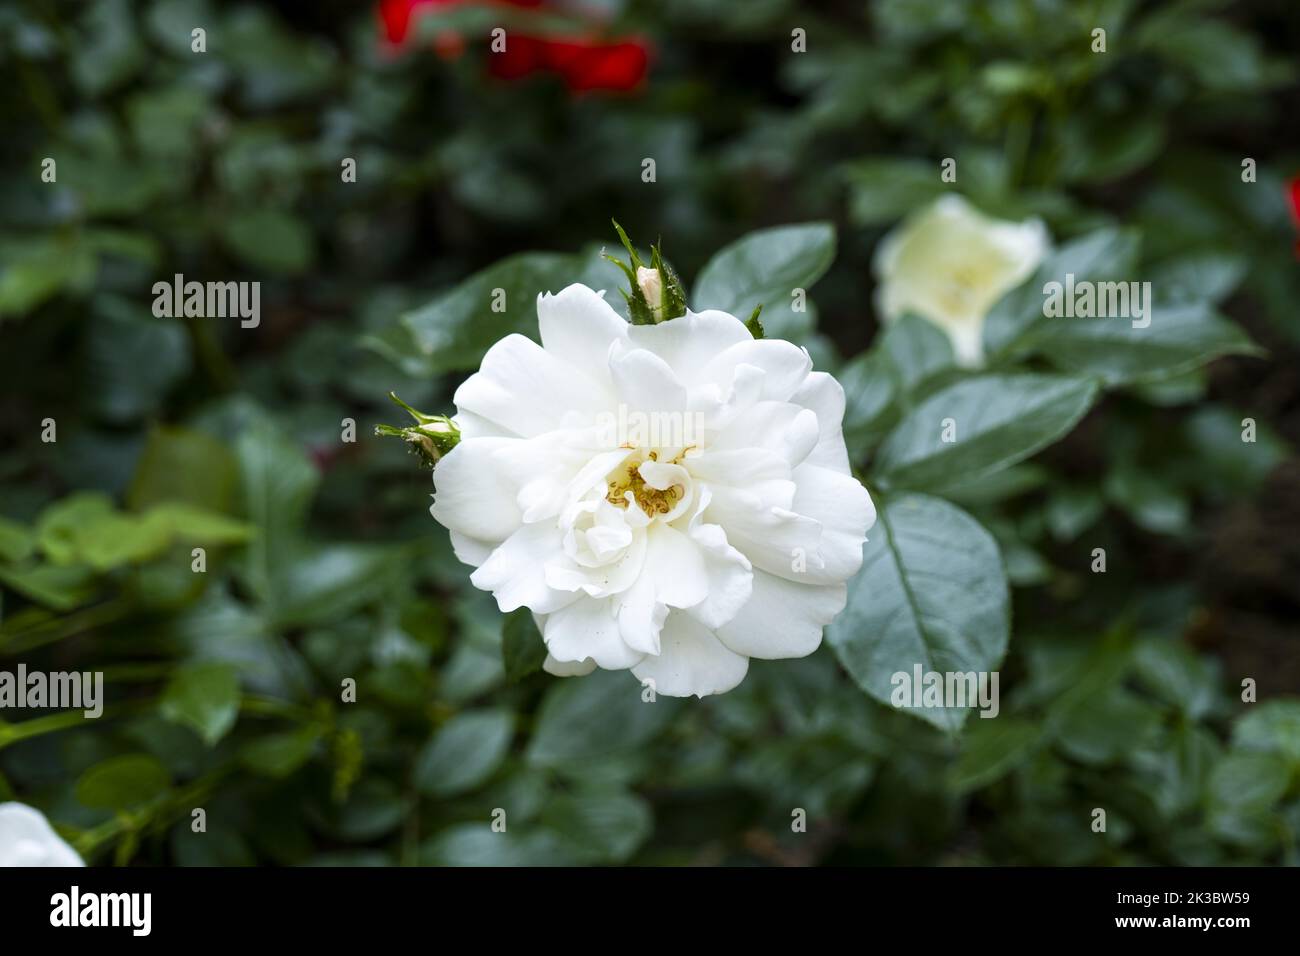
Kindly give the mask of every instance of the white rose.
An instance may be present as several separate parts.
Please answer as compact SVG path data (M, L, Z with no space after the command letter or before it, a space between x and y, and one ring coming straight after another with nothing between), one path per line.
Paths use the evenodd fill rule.
M726 692L744 679L750 657L769 659L806 656L819 645L823 628L846 604L846 580L860 568L865 533L876 518L871 498L851 473L842 432L844 391L829 374L812 371L808 353L785 341L754 339L739 319L718 311L694 312L658 325L630 326L596 292L580 284L537 300L542 346L516 334L497 342L454 396L462 441L436 466L433 516L450 530L457 557L477 568L470 581L494 594L503 613L526 607L534 611L548 647L547 671L567 677L600 668L628 670L664 695L685 696ZM612 423L677 422L684 434L612 434Z
M74 850L57 834L39 811L29 806L14 802L0 804L0 867L82 867L84 863Z
M1018 223L990 218L973 207L959 194L947 194L909 217L881 241L872 264L878 280L877 307L884 321L892 321L911 311L940 327L950 337L958 363L966 367L978 367L983 361L982 333L985 316L1001 296L1027 279L1040 264L1051 244L1045 225L1037 218Z

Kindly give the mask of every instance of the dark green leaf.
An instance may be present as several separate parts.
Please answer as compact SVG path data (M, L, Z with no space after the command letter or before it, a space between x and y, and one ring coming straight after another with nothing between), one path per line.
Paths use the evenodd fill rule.
M1031 347L1030 336L1047 320L1044 315L1045 296L1044 287L1050 282L1066 283L1068 275L1074 275L1074 282L1131 281L1138 279L1136 272L1140 237L1136 231L1104 228L1072 240L1050 254L1029 280L1006 294L990 311L985 320L983 331L985 353L992 359L1002 354ZM1055 319L1051 326L1054 333L1063 323L1081 321L1076 319ZM1045 337L1039 344L1051 346L1051 337Z
M702 269L696 282L690 305L694 311L717 309L739 317L750 316L757 305L763 306L763 326L769 336L788 339L806 331L806 313L796 313L793 308L795 290L803 290L805 302L808 290L829 268L834 258L836 246L834 227L827 223L810 223L764 229L746 235L718 251Z
M422 749L416 760L414 775L415 784L421 793L442 797L455 796L474 789L484 783L499 766L507 754L513 733L513 716L505 710L479 710L459 714L441 728Z
M507 680L515 683L529 674L540 670L546 656L546 644L528 608L521 608L503 617L502 629L502 654Z
M669 723L679 703L659 695L652 701L643 700L643 690L638 681L626 672L597 670L586 677L559 679L546 695L537 718L537 727L528 751L530 763L546 766L574 764L639 748L660 732Z
M594 863L610 864L625 862L651 834L653 818L649 803L629 791L601 789L560 795L550 800L542 814L542 822L571 843L574 853Z
M891 487L936 490L983 477L1023 460L1066 434L1089 409L1098 392L1097 384L1091 380L1036 374L983 375L958 382L929 397L904 417L881 445L874 467L876 476ZM950 422L955 440L943 441Z
M1062 370L1100 378L1110 385L1159 379L1198 367L1223 354L1260 355L1260 351L1240 328L1217 314L1207 302L1167 306L1148 303L1147 327L1135 327L1133 319L1121 317L1101 318L1056 318L1047 320L1036 336L1039 351Z
M540 294L560 291L578 279L578 273L583 264L579 257L554 253L521 253L509 257L475 274L421 308L402 317L402 322L412 333L415 346L434 372L477 368L488 347L508 334L519 333L537 338L536 300ZM498 288L505 294L501 299L495 295ZM494 302L500 302L500 311L493 310Z
M307 727L294 731L268 734L252 741L240 750L240 760L243 765L258 774L277 779L289 776L302 766L312 755L320 738L319 729L312 727Z
M879 502L878 520L864 548L863 568L849 584L848 605L826 630L827 638L845 668L870 696L889 705L895 688L894 675L903 674L910 680L918 664L924 672L982 673L996 670L1006 651L1009 628L1009 593L997 544L990 534L965 512L939 499L921 495L904 495ZM902 708L946 730L957 730L965 720L969 709L910 707Z
M950 777L950 786L960 794L987 786L1025 762L1041 736L1041 728L1033 721L1003 716L997 718L974 720L964 735L962 753Z
M160 703L160 712L168 720L190 727L210 746L222 738L234 725L239 713L240 699L239 679L234 666L221 663L201 663L187 666L177 672L165 690Z
M110 758L90 768L76 782L75 791L78 802L87 807L114 811L131 809L158 796L170 786L171 780L166 768L152 756L138 754Z

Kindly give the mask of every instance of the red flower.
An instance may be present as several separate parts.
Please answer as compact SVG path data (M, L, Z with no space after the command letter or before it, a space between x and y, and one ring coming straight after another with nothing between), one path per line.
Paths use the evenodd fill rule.
M1300 175L1291 179L1287 185L1287 191L1292 219L1296 229L1300 231ZM1300 260L1300 239L1296 239L1295 250L1296 257Z
M387 39L394 44L402 44L408 36L413 15L417 8L459 4L464 0L380 0L379 14L384 26ZM518 7L539 7L544 0L496 0L498 2Z
M640 43L633 41L603 43L580 40L552 40L544 42L550 68L560 73L572 91L579 92L594 90L629 90L638 86L647 74L649 55L647 47Z
M605 41L583 37L540 37L511 33L506 36L505 51L492 54L490 71L498 78L514 80L536 72L551 72L561 76L570 91L576 93L598 90L628 91L640 85L648 71L650 48L637 40ZM421 8L487 0L381 0L379 14L388 40L395 45L403 45L410 33L414 13ZM457 34L447 30L436 38L435 47L444 58L451 59L463 50L463 39ZM540 7L546 0L495 0L517 7Z

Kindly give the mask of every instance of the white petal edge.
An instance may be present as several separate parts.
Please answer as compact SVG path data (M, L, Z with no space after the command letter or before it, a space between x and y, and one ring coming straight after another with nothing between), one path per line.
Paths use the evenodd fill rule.
M641 681L652 680L655 693L673 697L706 696L730 691L743 680L748 668L748 658L734 652L723 645L716 635L690 616L680 611L673 611L667 617L660 636L661 648L659 656L648 656L631 671Z

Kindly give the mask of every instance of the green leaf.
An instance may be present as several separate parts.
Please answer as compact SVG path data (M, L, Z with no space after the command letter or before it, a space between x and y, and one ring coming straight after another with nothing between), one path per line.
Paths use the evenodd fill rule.
M334 828L339 837L350 842L370 842L398 828L410 812L410 800L401 793L393 783L386 778L371 775L363 778L352 790L346 803L338 808Z
M421 750L416 760L413 776L416 787L421 793L441 797L455 796L472 790L484 783L500 765L507 753L513 735L514 719L510 711L494 709L464 712L458 715L442 727Z
M252 529L249 524L203 508L179 502L169 502L153 506L143 518L146 523L161 530L169 540L177 540L208 547L242 543L251 537Z
M1048 471L1038 463L1026 462L993 473L979 480L963 483L961 487L948 490L944 496L965 508L1004 501L1024 495L1045 485L1048 480Z
M128 100L126 108L134 141L142 151L159 156L168 161L187 162L191 154L201 148L202 137L197 128L210 109L209 94L202 88L175 86L168 88L146 90L134 95Z
M1145 790L1161 814L1168 818L1173 818L1200 805L1212 769L1219 760L1220 748L1217 737L1200 725L1183 724L1173 729L1167 737L1135 750L1131 759L1134 767L1142 776Z
M890 705L894 674L912 675L916 664L925 672L993 672L1006 652L1009 629L1009 591L996 540L968 514L947 502L928 496L910 494L885 498L879 505L878 520L865 545L863 567L850 583L847 607L826 631L828 641L854 680L874 699ZM943 729L957 730L966 719L970 709L905 707L907 711Z
M1203 719L1214 711L1219 695L1219 669L1213 660L1199 655L1186 645L1174 641L1153 639L1141 643L1136 650L1134 659L1137 678L1161 699L1194 721Z
M412 333L415 346L427 359L432 372L475 369L491 344L511 333L521 333L537 339L536 302L539 294L559 291L575 281L580 268L578 257L564 254L531 252L513 255L475 274L420 308L403 316L401 321ZM505 294L502 299L494 293L498 288ZM497 301L501 311L493 310Z
M885 327L872 349L845 365L838 376L846 396L846 408L843 427L853 460L861 460L873 444L896 423L900 415L912 407L915 395L928 384L935 383L939 375L954 368L954 358L950 340L937 326L916 315L906 314Z
M94 281L98 263L92 251L83 244L69 238L34 237L26 241L0 245L4 261L0 274L0 319L29 313L65 288L81 289Z
M255 773L275 779L283 779L298 770L312 755L320 738L320 730L314 727L305 727L297 730L270 734L260 737L243 747L240 753L240 762Z
M1246 273L1248 265L1244 256L1224 251L1205 251L1190 254L1165 262L1153 268L1151 278L1153 294L1157 302L1166 303L1220 302L1235 290Z
M277 585L292 562L306 515L320 478L304 451L266 419L255 419L244 428L236 443L244 512L259 531L248 546L247 573L254 593L273 606L279 599Z
M1300 763L1300 699L1286 698L1250 705L1245 715L1238 719L1233 728L1233 745L1240 750L1273 753L1284 757L1294 765Z
M170 543L169 529L158 523L152 523L140 517L117 512L107 496L97 492L81 492L69 496L47 507L38 520L37 533L41 549L53 563L63 565L84 563L101 572L129 563L145 560L161 553Z
M989 785L1025 763L1042 735L1041 728L1034 722L1018 718L1000 716L996 718L975 720L964 735L962 752L950 776L950 786L958 793L966 793Z
M113 504L108 496L98 492L74 493L48 506L39 516L36 527L36 535L40 548L51 562L62 565L71 564L81 558L87 530L113 516Z
M1031 693L1048 706L1042 722L1054 733L1056 729L1081 719L1097 701L1107 695L1125 678L1132 666L1133 648L1132 637L1129 629L1117 627L1105 633L1098 639L1071 641L1058 637L1054 640L1040 642L1030 649L1036 686Z
M166 501L183 502L220 512L225 511L232 505L238 477L235 457L224 445L204 433L175 427L161 426L151 429L127 495L127 504L134 510L144 510L149 506Z
M596 789L589 791L557 795L548 802L540 821L566 839L573 846L573 852L593 864L625 863L650 835L653 825L653 817L649 804L642 798L625 790Z
M1256 752L1228 752L1216 765L1210 777L1208 799L1212 807L1235 811L1267 809L1283 796L1288 787L1290 773L1284 761L1273 755Z
M560 835L548 829L512 827L507 812L505 832L494 832L489 822L457 824L442 831L421 848L420 860L424 865L481 867L562 866L581 862L570 846Z
M36 546L35 535L23 525L4 517L0 516L0 562L11 563L17 563L23 561L32 553Z
M1246 93L1294 80L1293 70L1266 57L1256 37L1222 20L1176 16L1177 5L1172 5L1145 19L1133 36L1137 48L1148 50L1186 70L1206 89L1226 93Z
M184 189L190 180L187 172L173 164L149 164L140 162L137 158L97 150L86 152L71 152L57 161L60 184L66 181L86 215L96 217L142 217L150 206L169 193ZM92 271L96 263L95 252L100 240L79 242L72 252L85 258Z
M526 608L521 608L503 617L502 629L502 655L507 681L517 682L527 675L540 670L546 656L546 644L536 625L531 611Z
M135 25L130 3L125 0L107 0L87 7L77 26L77 36L72 42L78 54L70 58L69 64L73 78L84 92L96 98L128 78L147 62L146 51Z
M156 758L142 753L111 758L95 765L82 774L75 784L75 792L78 802L87 807L114 811L131 809L156 797L168 789L171 783L169 772Z
M1092 696L1084 705L1071 708L1065 712L1055 730L1056 741L1061 750L1073 759L1089 764L1106 764L1118 761L1134 749L1142 745L1160 726L1162 715L1160 708L1121 687L1111 687L1102 693Z
M305 271L311 264L315 256L315 242L312 232L302 220L281 210L269 208L231 212L222 219L222 237L232 253L249 265L276 274L296 274Z
M918 387L938 373L954 367L954 356L950 340L946 334L932 323L916 315L906 314L887 326L878 345L888 360L886 367L896 382L898 393L903 396L909 395Z
M1104 478L1103 489L1106 499L1129 516L1138 526L1157 534L1177 535L1186 533L1191 528L1191 503L1186 493L1172 480L1142 469L1127 461L1116 462Z
M49 564L42 564L24 568L12 567L0 567L0 583L36 602L57 611L67 611L89 601L96 594L95 575L91 569L83 565L61 566Z
M251 867L258 863L257 857L245 838L234 825L226 824L221 821L209 821L208 830L196 834L191 828L191 821L188 815L172 828L169 844L176 865L187 868L210 867Z
M678 709L678 702L660 695L645 702L641 685L626 672L597 670L586 677L558 679L544 699L538 714L537 727L527 753L528 762L541 766L575 764L636 749L644 745L666 727Z
M860 461L887 428L896 421L899 413L895 399L896 389L895 379L889 368L889 358L883 351L874 349L858 356L841 369L838 378L845 392L846 408L843 423L845 438L849 447L851 460Z
M979 376L960 381L932 395L904 417L883 442L873 468L877 478L889 487L936 490L976 480L1025 459L1066 434L1090 408L1099 390L1095 382L1083 379L1027 373ZM943 441L947 419L952 420L956 440Z
M160 712L167 720L192 728L209 747L216 743L233 727L238 716L240 703L240 685L237 670L232 665L221 663L202 663L186 666L175 674L164 691L160 703Z
M280 558L286 563L276 567L273 621L280 626L301 626L337 620L357 608L377 600L389 591L407 561L408 550L399 546L362 544L323 544L304 543L295 545Z
M1044 515L1048 528L1056 539L1062 541L1073 541L1099 519L1105 508L1104 500L1096 488L1089 485L1066 485L1053 489L1044 510Z
M1240 328L1218 315L1208 303L1200 302L1175 305L1149 304L1148 326L1135 328L1130 318L1057 318L1042 326L1035 337L1042 340L1039 349L1054 365L1071 372L1099 377L1108 385L1150 381L1190 370L1226 354L1259 355L1263 353Z
M1145 110L1136 110L1128 115L1113 115L1107 112L1088 110L1075 113L1063 125L1058 154L1061 160L1056 177L1061 182L1100 183L1125 176L1145 166L1158 156L1166 142L1167 131L1163 122Z
M769 336L784 338L805 334L809 331L806 313L797 313L792 309L794 289L808 290L829 268L835 256L836 243L834 227L827 223L810 223L769 228L747 234L716 253L702 269L695 284L691 305L694 311L717 309L739 317L751 315L756 306L763 305L763 326Z
M187 374L191 364L189 339L182 323L176 320L155 318L142 306L128 303L115 297L100 297L96 302L95 321L89 324L84 351L84 388L80 396L87 411L112 424L133 421L155 410L171 387Z
M1182 431L1195 464L1188 469L1196 472L1191 477L1201 489L1223 499L1237 499L1257 492L1274 468L1291 454L1290 445L1264 422L1256 420L1254 442L1243 441L1244 420L1255 417L1215 404L1206 404L1198 408L1183 422Z
M1131 281L1136 279L1140 235L1135 230L1104 228L1072 240L1050 254L1029 280L1009 292L995 304L986 317L983 329L984 350L990 361L1001 355L1031 348L1035 345L1053 345L1049 337L1034 343L1030 338L1047 320L1044 314L1045 295L1043 290L1048 282L1065 283L1067 275L1074 275L1074 282ZM1065 322L1090 322L1095 320L1051 319L1053 334Z
M242 6L225 11L219 40L214 40L210 30L209 43L219 42L222 59L240 79L241 99L253 113L303 99L328 87L335 72L338 56L333 47L314 36L297 34L271 11L253 6Z

